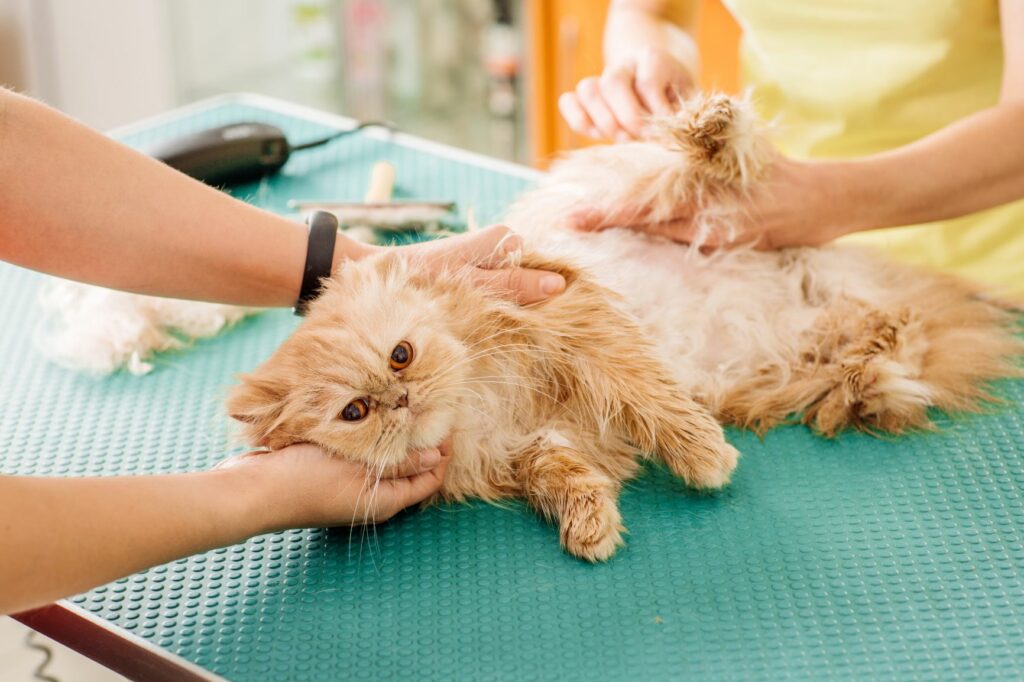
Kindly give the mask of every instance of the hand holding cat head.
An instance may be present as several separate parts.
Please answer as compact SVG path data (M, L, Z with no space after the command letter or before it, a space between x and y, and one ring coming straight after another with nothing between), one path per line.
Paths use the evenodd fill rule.
M245 376L231 394L227 404L229 414L242 423L247 443L276 450L295 443L314 443L337 455L362 463L374 471L384 472L402 460L411 449L436 447L450 432L465 393L472 350L463 340L466 329L478 326L474 316L489 306L515 311L513 304L486 297L473 282L471 270L448 250L444 259L408 249L391 249L346 266L329 279L321 296L313 302L304 323L264 364Z

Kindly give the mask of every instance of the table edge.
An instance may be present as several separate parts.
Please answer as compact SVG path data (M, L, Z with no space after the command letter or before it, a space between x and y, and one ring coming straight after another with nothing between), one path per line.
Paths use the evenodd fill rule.
M117 626L67 601L60 601L40 608L10 615L13 619L129 679L150 682L226 682L224 678Z

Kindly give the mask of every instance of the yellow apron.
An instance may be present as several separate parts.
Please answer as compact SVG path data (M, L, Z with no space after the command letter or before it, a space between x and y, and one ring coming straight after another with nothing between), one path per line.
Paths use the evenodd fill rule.
M777 121L779 145L791 156L807 158L837 158L868 155L910 143L972 113L998 102L1003 60L997 0L725 0L743 28L741 57L745 82L754 87L755 101L765 119ZM1024 303L1024 200L954 220L867 232L845 237L843 241L876 246L904 261L944 269L985 284L992 293Z

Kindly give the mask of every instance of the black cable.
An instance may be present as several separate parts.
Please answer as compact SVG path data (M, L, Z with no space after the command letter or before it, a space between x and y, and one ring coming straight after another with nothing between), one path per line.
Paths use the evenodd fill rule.
M26 633L25 640L25 645L29 648L40 652L44 655L44 659L39 663L33 672L33 679L43 682L61 682L58 678L52 676L47 671L53 657L53 653L51 648L41 641L37 641L35 630L30 630Z
M396 129L393 123L386 121L367 121L360 123L353 128L339 131L322 138L295 145L290 148L292 152L304 150L320 146L342 137L355 133L369 127L381 127L393 132Z

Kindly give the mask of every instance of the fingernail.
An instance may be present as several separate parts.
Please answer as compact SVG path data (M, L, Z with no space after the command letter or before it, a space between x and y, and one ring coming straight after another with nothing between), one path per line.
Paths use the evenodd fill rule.
M617 142L622 143L631 141L633 139L628 133L624 132L620 132L616 134L615 139Z
M600 132L595 128L590 128L588 132L588 134L591 138L598 139L602 136Z
M550 295L558 293L564 290L565 286L565 281L562 276L555 274L549 274L542 277L540 284L542 293L546 295Z
M424 467L432 467L439 463L441 459L441 453L436 449L431 449L425 451L420 454L420 464Z

